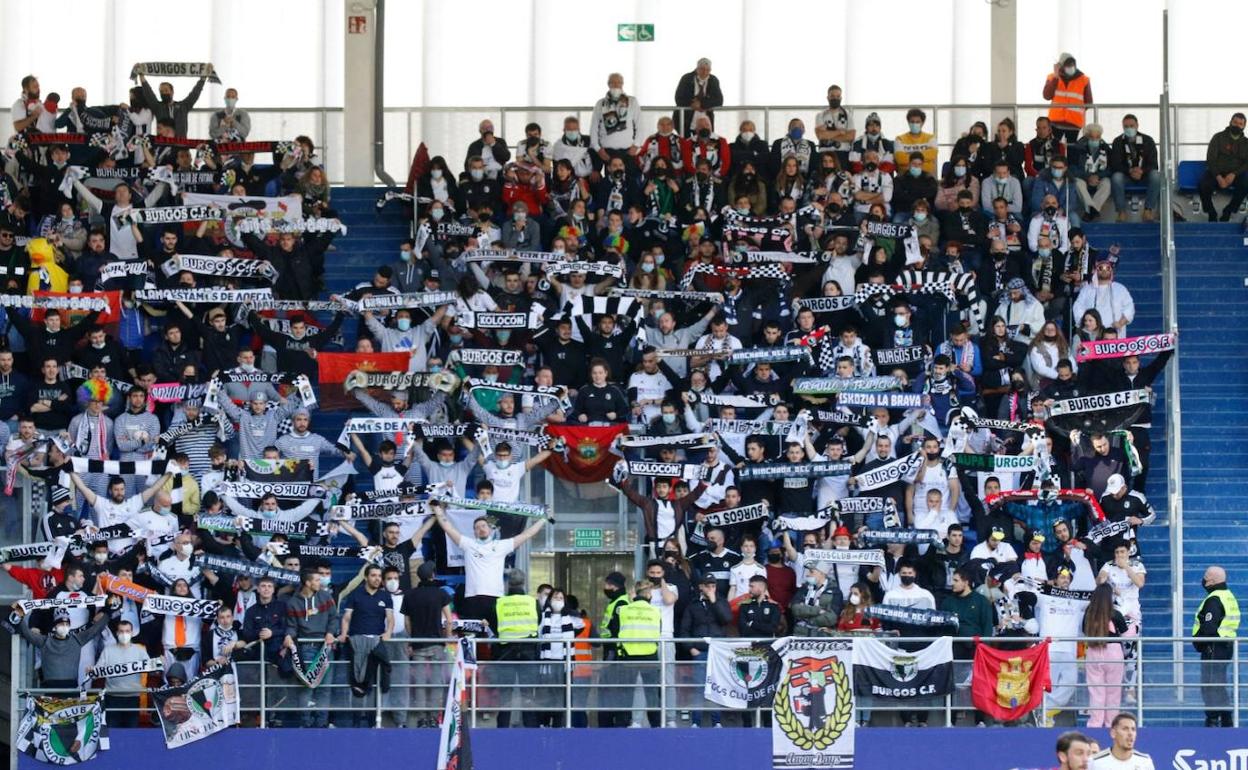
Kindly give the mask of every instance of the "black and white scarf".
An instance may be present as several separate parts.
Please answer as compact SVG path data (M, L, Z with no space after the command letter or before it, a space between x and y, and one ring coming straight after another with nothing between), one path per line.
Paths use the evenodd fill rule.
M836 393L836 406L841 407L857 407L899 409L914 409L923 407L923 394L907 392L864 392L851 391Z
M149 266L146 261L130 260L119 260L109 262L100 268L97 280L97 285L103 285L112 280L130 278L136 276L146 276L149 271Z
M334 506L330 509L329 516L331 521L350 520L384 520L420 517L429 515L427 500L408 502L361 502L353 501L343 504Z
M103 595L92 595L79 592L74 592L60 597L52 597L41 599L28 599L20 600L16 603L24 613L28 615L32 612L40 610L59 609L98 608L104 606L107 597Z
M98 665L88 670L87 675L89 679L122 677L138 674L164 671L165 667L163 657L141 660L129 661L108 665Z
M449 508L457 508L472 509L521 516L529 518L549 518L549 511L545 505L462 498L438 493L431 497Z
M483 453L487 455L492 454L494 442L506 442L510 444L519 444L536 447L539 451L547 449L553 444L551 437L544 433L524 431L517 429L481 425L477 427L474 436Z
M756 265L745 267L729 267L707 263L695 263L688 268L681 280L680 285L683 290L689 288L697 274L705 274L736 277L741 280L753 279L758 280L778 280L786 283L790 278L781 265L773 263Z
M618 461L615 467L615 471L626 470L628 475L663 478L679 478L685 480L701 480L709 469L701 464L670 462L646 461Z
M358 300L358 306L361 311L385 311L412 308L426 308L454 304L458 298L457 293L450 291L438 291L401 294L384 293L367 295Z
M836 461L819 461L815 462L789 463L785 462L754 464L747 464L742 468L736 470L737 481L750 480L766 480L790 477L813 478L850 475L853 463Z
M496 262L509 262L539 264L552 264L562 262L566 259L566 255L553 252L519 251L492 249L470 249L464 251L454 263L458 265L469 263Z
M924 462L924 456L920 453L915 453L865 471L856 476L856 485L859 491L869 491L881 488L895 483L912 481L919 467Z
M287 570L261 563L211 554L204 554L200 559L200 564L215 571L232 573L237 575L248 576L256 580L267 577L281 583L295 585L299 584L299 574L291 570Z
M612 288L609 293L610 297L675 300L690 302L708 302L716 304L722 304L724 300L722 293L712 292L680 291L626 288Z
M223 603L218 600L207 600L156 593L151 593L144 600L143 609L153 614L158 615L188 617L196 617L204 619L213 619Z
M624 274L622 265L617 263L578 261L562 262L550 264L544 271L549 275L568 275L574 273L589 273L622 279Z
M20 544L0 547L0 563L8 563L42 559L53 553L59 548L64 547L55 543L47 542Z
M188 62L141 62L133 65L130 75L131 80L137 81L140 75L150 78L184 77L205 78L212 83L220 85L221 81L212 63L204 62L200 63Z
M145 302L173 302L215 304L246 304L254 300L272 300L272 293L270 289L245 289L183 288L181 289L141 289L134 292L135 299Z
M68 310L72 312L107 312L109 308L108 300L104 295L92 296L81 295L59 296L34 296L27 294L1 294L0 299L0 307L29 309L34 308L53 310Z
M780 402L779 394L771 394L767 402L751 397L731 394L723 395L707 391L691 391L687 392L691 404L704 404L710 406L731 406L739 408L766 408Z
M198 528L216 532L255 533L266 535L278 534L296 538L305 539L315 536L323 537L330 534L328 524L307 519L292 521L259 517L251 517L224 515L222 516L203 516L198 518L197 523Z
M852 309L856 303L855 295L847 296L831 296L808 298L797 298L793 304L795 310L808 309L815 313L836 312Z
M867 617L886 622L909 626L926 627L959 626L958 616L954 613L921 608L879 604L875 604L865 608L864 613Z
M793 421L731 420L713 418L708 420L703 424L704 428L714 433L747 435L752 434L775 435L787 435L793 428Z
M1151 403L1152 395L1148 389L1137 389L1055 401L1049 408L1049 416L1054 417L1071 414L1093 412L1131 406L1144 403Z
M890 529L886 530L867 530L860 533L863 542L872 545L897 544L927 544L932 545L940 543L942 539L938 531L925 529Z
M215 206L202 204L189 205L142 208L134 208L126 215L129 221L139 225L170 224L211 220L219 220L223 217L221 210ZM208 173L210 184L214 175Z
M124 461L89 459L85 457L71 457L73 472L80 474L102 474L124 476L161 476L168 472L176 474L182 472L180 466L170 460L156 460Z
M184 271L202 275L231 278L262 279L274 282L278 276L276 269L268 262L264 260L254 259L178 254L161 265L161 270L167 277Z
M570 411L571 405L566 396L567 390L558 386L525 385L499 382L489 382L483 379L469 377L465 381L470 391L477 388L515 394L539 396L558 399L565 411Z
M522 312L483 312L471 311L457 314L454 319L454 324L459 327L482 330L505 329L537 329L542 325L545 308L539 304L533 304L528 313Z
M619 446L623 448L642 448L671 446L676 447L703 448L717 445L717 441L711 432L671 435L657 435L651 436L624 434L619 437Z
M329 669L332 658L332 650L329 644L323 644L318 650L310 661L304 662L299 654L297 645L289 650L291 657L295 675L306 687L315 688L320 685Z
M356 497L370 502L392 497L403 498L429 494L450 485L450 481L427 484L403 484L391 489L375 489L358 492Z
M816 410L814 414L817 421L823 423L841 426L868 428L874 423L874 418L869 414L855 414L845 411Z
M802 361L811 362L810 349L806 347L796 346L787 346L785 347L759 348L750 348L731 351L729 362L735 364L770 363L793 361Z
M303 217L298 220L274 220L266 218L245 218L234 223L236 232L240 234L247 233L261 235L271 232L288 233L333 233L345 236L349 229L340 219L324 217Z
M293 556L298 557L302 560L312 558L356 558L368 561L375 561L381 557L381 548L377 546L340 546L288 543L271 543L269 547L278 557Z
M736 525L770 517L769 504L764 501L755 504L706 513L702 522L704 527L722 527Z
M279 499L292 500L306 500L314 497L322 499L325 495L325 488L312 482L301 481L278 482L243 480L221 482L216 489L219 495L228 495L235 498L258 499L271 494Z
M807 566L814 562L830 562L834 564L853 564L861 566L885 567L885 559L883 551L876 549L812 549L808 548L803 552L804 562Z
M522 364L524 360L524 352L517 350L460 348L452 352L451 356L454 361L462 365L501 366L513 366Z

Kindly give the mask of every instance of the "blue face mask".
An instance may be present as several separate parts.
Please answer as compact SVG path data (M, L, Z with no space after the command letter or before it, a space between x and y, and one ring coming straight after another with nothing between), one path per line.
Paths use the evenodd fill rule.
M1129 139L1134 139L1138 133L1138 129L1135 127L1128 127L1124 129L1124 136Z
M1095 152L1099 147L1102 141L1098 139L1087 139L1087 145L1089 150Z
M452 467L454 464L454 460L439 460L439 464L441 467L448 468Z
M396 326L398 330L405 332L411 328L411 319L406 317L401 317L396 320Z
M400 259L404 262L410 262L412 258L412 252L409 250L402 250L400 253Z
M1049 248L1042 247L1037 249L1039 256L1043 257L1047 257L1051 256L1052 250Z
M921 176L922 172L922 167L913 167L913 166L909 168L909 174L913 177L917 177Z
M665 424L674 424L676 420L676 414L672 413L662 413L662 419Z
M450 334L450 341L452 345L457 345L462 344L463 340L462 335L456 334Z
M953 170L954 176L960 178L965 177L967 173L967 168L964 166L955 166Z
M500 330L496 332L496 336L499 344L506 345L510 338L511 334L511 330Z
M795 127L790 129L788 134L791 139L795 141L799 140L803 137L804 133L803 129L799 127Z
M665 254L659 253L655 257L656 264L661 265L664 263L665 258Z
M922 223L927 220L927 213L922 211L913 213L913 217L916 222Z
M918 122L911 122L908 124L910 133L916 135L921 133L922 127L922 123Z
M1051 174L1054 179L1061 179L1064 175L1065 170L1058 168L1051 169Z
M642 263L641 267L642 271L646 273L650 273L654 272L655 266L653 263Z
M442 369L441 365L434 364L429 366L429 373L439 373Z
M501 470L506 469L511 463L511 459L496 459L496 463L497 467Z

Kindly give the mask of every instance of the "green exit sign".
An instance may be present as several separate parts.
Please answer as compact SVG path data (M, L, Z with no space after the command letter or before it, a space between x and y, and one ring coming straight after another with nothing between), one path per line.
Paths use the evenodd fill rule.
M655 29L654 24L631 23L633 24L617 24L617 40L620 42L653 42L655 39Z
M594 549L599 549L603 547L604 541L604 531L600 528L578 528L573 530L573 543L575 548Z

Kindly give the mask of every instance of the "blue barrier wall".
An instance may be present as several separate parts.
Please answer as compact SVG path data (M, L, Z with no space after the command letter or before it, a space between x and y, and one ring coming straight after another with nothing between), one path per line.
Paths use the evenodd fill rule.
M738 728L709 730L535 730L482 729L472 733L477 770L562 770L581 767L597 770L690 770L711 765L717 770L764 770L770 766L770 732ZM179 770L220 770L224 768L358 768L367 757L401 758L404 767L432 768L436 757L437 731L429 730L302 729L296 730L233 729L174 751L165 750L160 730L112 730L112 749L86 765L93 770L134 770L156 761L176 761ZM856 768L955 768L959 770L1006 770L1010 768L1050 768L1056 764L1053 747L1060 729L935 729L871 728L857 731ZM1152 756L1156 767L1178 770L1248 770L1248 729L1141 728L1137 749ZM22 755L17 768L24 770L49 767ZM1093 730L1087 733L1109 747L1107 730Z

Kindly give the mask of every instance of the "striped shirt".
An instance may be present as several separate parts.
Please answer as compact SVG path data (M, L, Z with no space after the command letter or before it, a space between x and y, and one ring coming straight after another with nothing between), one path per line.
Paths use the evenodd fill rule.
M292 431L276 441L276 445L283 458L309 461L314 477L318 475L319 458L321 454L339 454L339 450L335 444L316 433L307 432L302 435Z
M576 632L583 629L586 622L579 616L560 613L547 609L542 616L539 631L539 638L543 640L562 640L560 641L545 641L541 644L540 659L545 660L564 660L572 655L571 640L575 639Z
M145 411L136 414L126 411L114 418L114 435L116 444L120 452L120 459L124 461L149 460L155 448L155 439L161 432L158 418L153 413ZM140 441L137 435L145 431L148 437L146 442Z

